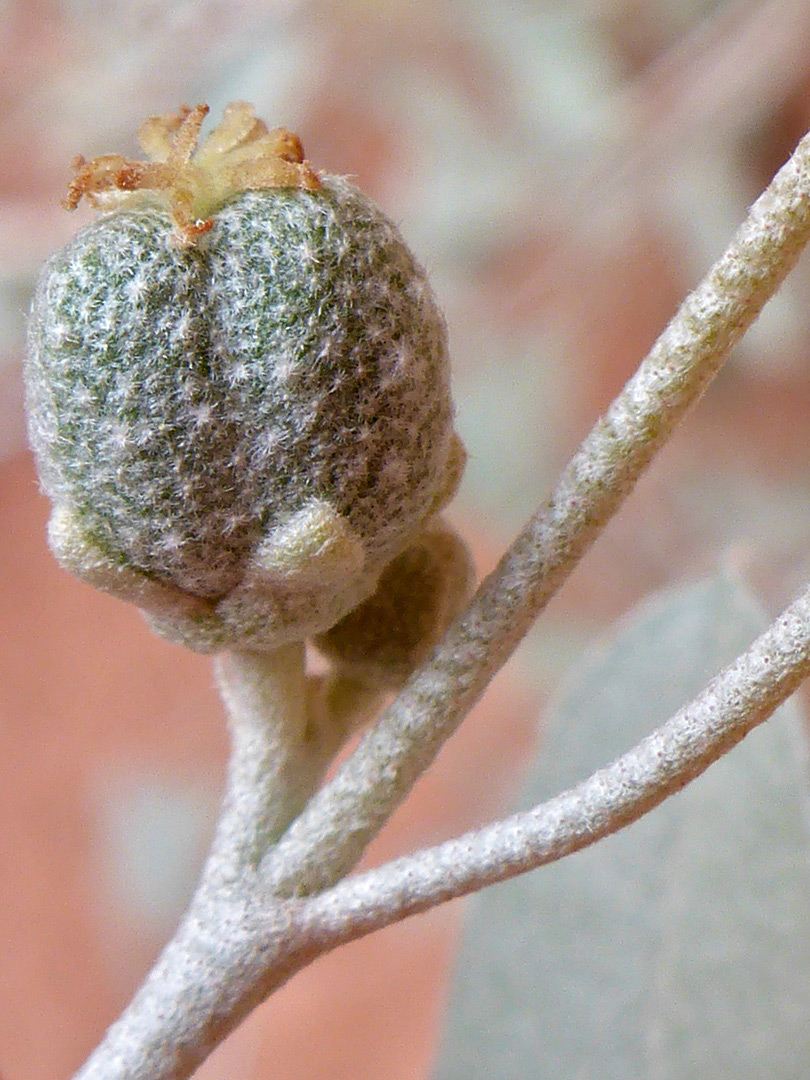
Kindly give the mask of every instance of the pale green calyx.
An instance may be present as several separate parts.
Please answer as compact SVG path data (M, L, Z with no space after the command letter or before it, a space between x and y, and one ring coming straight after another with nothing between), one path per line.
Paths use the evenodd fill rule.
M265 136L254 137L260 164L246 163L248 143L208 149L219 170L212 218L179 236L175 195L126 203L86 227L45 265L33 302L26 372L30 435L43 486L55 506L49 536L59 561L91 583L139 604L160 633L205 652L236 644L265 649L325 631L373 593L384 567L418 537L426 521L451 497L463 466L463 452L453 432L445 324L427 280L396 229L369 199L341 178L316 175L283 156L272 166ZM252 190L223 192L223 155L235 154ZM210 192L186 146L191 163L176 170ZM131 174L102 172L108 190Z

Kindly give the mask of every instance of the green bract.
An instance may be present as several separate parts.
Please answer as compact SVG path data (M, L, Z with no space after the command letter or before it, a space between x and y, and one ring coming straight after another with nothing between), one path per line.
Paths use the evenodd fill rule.
M395 228L369 199L339 177L322 177L319 190L279 188L236 194L215 212L212 226L192 244L179 243L169 210L154 200L124 206L87 226L44 266L32 307L26 373L31 436L43 487L55 505L49 534L58 559L80 576L145 608L159 632L204 651L234 643L266 648L326 630L373 591L382 570L418 534L427 518L451 495L461 471L463 453L453 434L445 326L429 284Z

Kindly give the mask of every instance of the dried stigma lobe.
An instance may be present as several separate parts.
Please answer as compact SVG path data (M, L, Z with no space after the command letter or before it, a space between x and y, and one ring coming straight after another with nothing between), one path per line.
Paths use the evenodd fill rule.
M241 101L227 105L222 121L199 146L200 129L209 111L209 106L183 107L176 113L147 119L138 131L138 141L150 161L131 160L119 155L104 155L87 162L80 156L74 162L75 175L63 204L72 211L85 196L92 205L109 210L133 205L133 193L149 193L162 199L168 208L181 238L189 244L213 226L212 214L237 192L275 188L320 189L320 180L304 156L299 136L280 127L269 131L265 123L256 117L252 106Z

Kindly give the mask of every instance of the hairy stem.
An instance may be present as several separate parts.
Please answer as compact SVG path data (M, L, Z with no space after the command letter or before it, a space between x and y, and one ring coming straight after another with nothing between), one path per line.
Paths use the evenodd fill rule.
M702 693L629 752L573 788L528 811L345 880L305 903L306 930L325 948L354 939L433 906L563 858L631 824L702 773L774 712L810 673L810 587L742 655L713 679Z
M381 699L380 693L339 675L306 678L304 644L294 643L271 653L238 651L218 657L214 665L219 687L229 715L232 742L225 796L205 872L206 878L225 880L255 871L261 859L299 813L322 780L325 771L349 734L370 718Z
M229 714L232 748L221 815L198 889L180 926L137 995L76 1077L85 1080L176 1080L188 1076L233 1027L265 996L267 979L278 982L287 945L294 946L295 937L289 935L290 915L284 905L267 905L264 887L256 872L261 857L306 803L342 742L359 720L365 719L377 695L345 679L306 679L303 644L292 644L270 653L240 651L217 659L217 679Z
M307 737L306 685L303 646L295 644L271 653L236 652L219 657L214 665L218 684L229 715L232 744L224 800L204 875L227 879L255 870L262 855L300 811L323 773L311 759Z
M550 501L533 516L428 661L413 678L335 778L312 801L264 862L267 883L279 895L323 890L343 878L458 725L533 622L629 494L645 468L719 370L724 359L789 272L810 235L810 135L806 137L755 204L728 249L678 311L634 375L584 441L563 473Z

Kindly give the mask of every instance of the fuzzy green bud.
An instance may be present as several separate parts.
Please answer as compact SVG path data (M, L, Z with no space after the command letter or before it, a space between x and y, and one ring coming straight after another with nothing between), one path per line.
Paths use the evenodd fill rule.
M43 269L31 312L26 372L30 436L44 489L54 504L49 538L59 561L91 583L139 604L162 634L205 652L231 645L270 648L326 630L373 592L383 568L409 544L456 485L464 460L453 431L445 324L427 280L396 229L366 196L339 177L315 176L300 154L268 149L267 128L239 138L230 130L206 154L217 161L217 184L207 181L189 146L186 113L163 125L171 137L153 166L106 157L78 169L86 194L115 197L115 209L83 229ZM229 190L221 163L236 158L230 173L252 190ZM141 142L157 143L155 123ZM261 151L246 165L254 142Z

